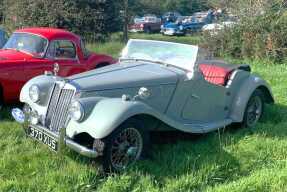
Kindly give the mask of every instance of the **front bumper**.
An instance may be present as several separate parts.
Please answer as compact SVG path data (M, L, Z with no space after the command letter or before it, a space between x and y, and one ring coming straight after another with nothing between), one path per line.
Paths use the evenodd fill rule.
M133 28L135 29L129 29L129 32L135 33L140 32L144 32L144 30L143 29L139 29Z
M84 156L91 158L95 158L99 156L101 154L95 150L91 149L88 148L77 143L71 139L66 136L66 128L64 128L60 129L59 133L55 133L44 127L39 125L31 125L28 120L28 114L24 114L24 112L22 112L25 118L25 121L23 122L19 122L19 120L13 116L17 122L22 123L23 127L24 130L27 135L28 131L28 128L31 127L37 129L56 140L58 143L58 151L60 154L65 147L66 147Z
M165 35L171 35L169 36L178 35L184 35L184 31L176 30L165 29L161 30L161 33Z
M84 156L91 158L95 158L99 156L99 154L97 151L93 150L81 145L66 137L65 132L65 128L62 128L60 132L60 134L55 134L57 133L52 132L44 127L37 125L29 125L23 128L25 129L23 130L27 130L29 126L33 127L45 133L49 136L53 138L58 141L59 145L59 149L58 152L61 152L62 149L66 147ZM26 132L28 131L24 131Z

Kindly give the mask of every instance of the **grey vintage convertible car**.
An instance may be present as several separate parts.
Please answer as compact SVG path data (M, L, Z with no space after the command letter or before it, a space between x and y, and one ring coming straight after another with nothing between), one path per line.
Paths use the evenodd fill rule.
M208 60L203 51L196 46L166 42L145 40L130 40L124 49L120 60L118 64L87 72L66 78L61 78L55 74L49 73L33 78L22 89L20 99L25 105L23 110L13 109L12 114L17 121L23 123L26 133L31 137L47 145L53 150L58 151L65 146L85 156L93 158L103 156L103 166L106 171L120 171L146 154L149 149L149 131L179 130L190 133L206 133L237 122L249 127L254 126L261 117L265 103L273 103L274 101L271 91L267 83L259 77L250 73L250 65L231 65L221 61Z

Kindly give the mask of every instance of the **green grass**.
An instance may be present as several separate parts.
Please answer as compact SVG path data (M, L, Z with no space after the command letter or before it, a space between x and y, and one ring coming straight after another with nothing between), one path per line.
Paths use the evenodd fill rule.
M122 36L120 34L116 33L117 34L112 35L111 39L108 42L104 43L100 43L88 44L87 46L89 49L94 51L98 53L107 53L111 55L116 58L120 55L121 50L125 44L121 41ZM142 33L137 34L133 33L129 33L129 38L138 39L148 39L153 40L168 41L182 43L193 44L195 45L200 44L201 40L201 36L196 35L192 36L175 37L175 36L168 37L160 34L152 34L150 35Z
M271 84L277 103L273 106L268 106L263 120L253 130L232 127L220 132L215 132L198 137L181 136L177 134L172 137L172 142L156 143L152 147L153 154L152 159L140 162L124 174L105 177L101 176L99 169L99 162L91 164L90 159L83 158L72 152L66 151L64 156L59 156L52 152L46 147L26 138L20 126L10 119L8 109L1 112L1 116L3 120L0 124L0 191L108 191L171 191L206 191L210 192L219 191L237 191L241 192L250 191L277 191L287 191L287 97L286 92L287 78L287 64L275 65L266 61L239 61L235 62L251 63L254 72L259 74ZM122 43L108 43L91 45L92 49L104 53L109 53L116 56L123 45ZM139 35L145 38L155 38L159 35ZM156 136L155 140L162 140L165 135ZM178 40L188 39L187 36Z

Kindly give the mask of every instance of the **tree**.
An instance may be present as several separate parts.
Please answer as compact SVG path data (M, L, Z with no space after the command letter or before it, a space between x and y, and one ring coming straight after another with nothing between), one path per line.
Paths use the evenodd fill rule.
M209 8L208 0L134 0L133 3L134 4L129 7L134 10L131 12L141 15L148 13L152 13L154 14L161 15L166 12L171 11L177 11L181 13L183 15L191 15L195 12L202 11L210 9Z
M115 16L110 17L110 13L114 12L112 0L56 0L58 1L50 0L3 0L3 14L5 17L5 24L9 29L14 30L14 29L29 26L34 26L51 27L64 28L66 29L82 35L91 40L100 39L104 39L109 31L108 20L117 17Z
M231 13L239 18L238 23L233 27L229 29L225 29L225 32L219 33L215 36L206 36L206 41L210 48L220 54L220 53L229 54L233 56L257 58L264 58L268 57L276 60L277 61L282 61L287 58L287 15L287 11L284 5L285 0L240 0L235 1L221 0L212 0L212 3L217 4L216 6L226 9Z

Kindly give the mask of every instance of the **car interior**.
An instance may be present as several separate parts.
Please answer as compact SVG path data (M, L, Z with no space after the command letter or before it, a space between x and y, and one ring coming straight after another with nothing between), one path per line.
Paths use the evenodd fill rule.
M228 81L229 80L232 73L234 71L238 69L246 71L251 72L251 68L250 66L246 64L240 65L226 64L225 62L217 61L203 61L205 62L200 62L199 67L199 68L203 75L206 81L207 81L212 84L222 86L226 86Z

